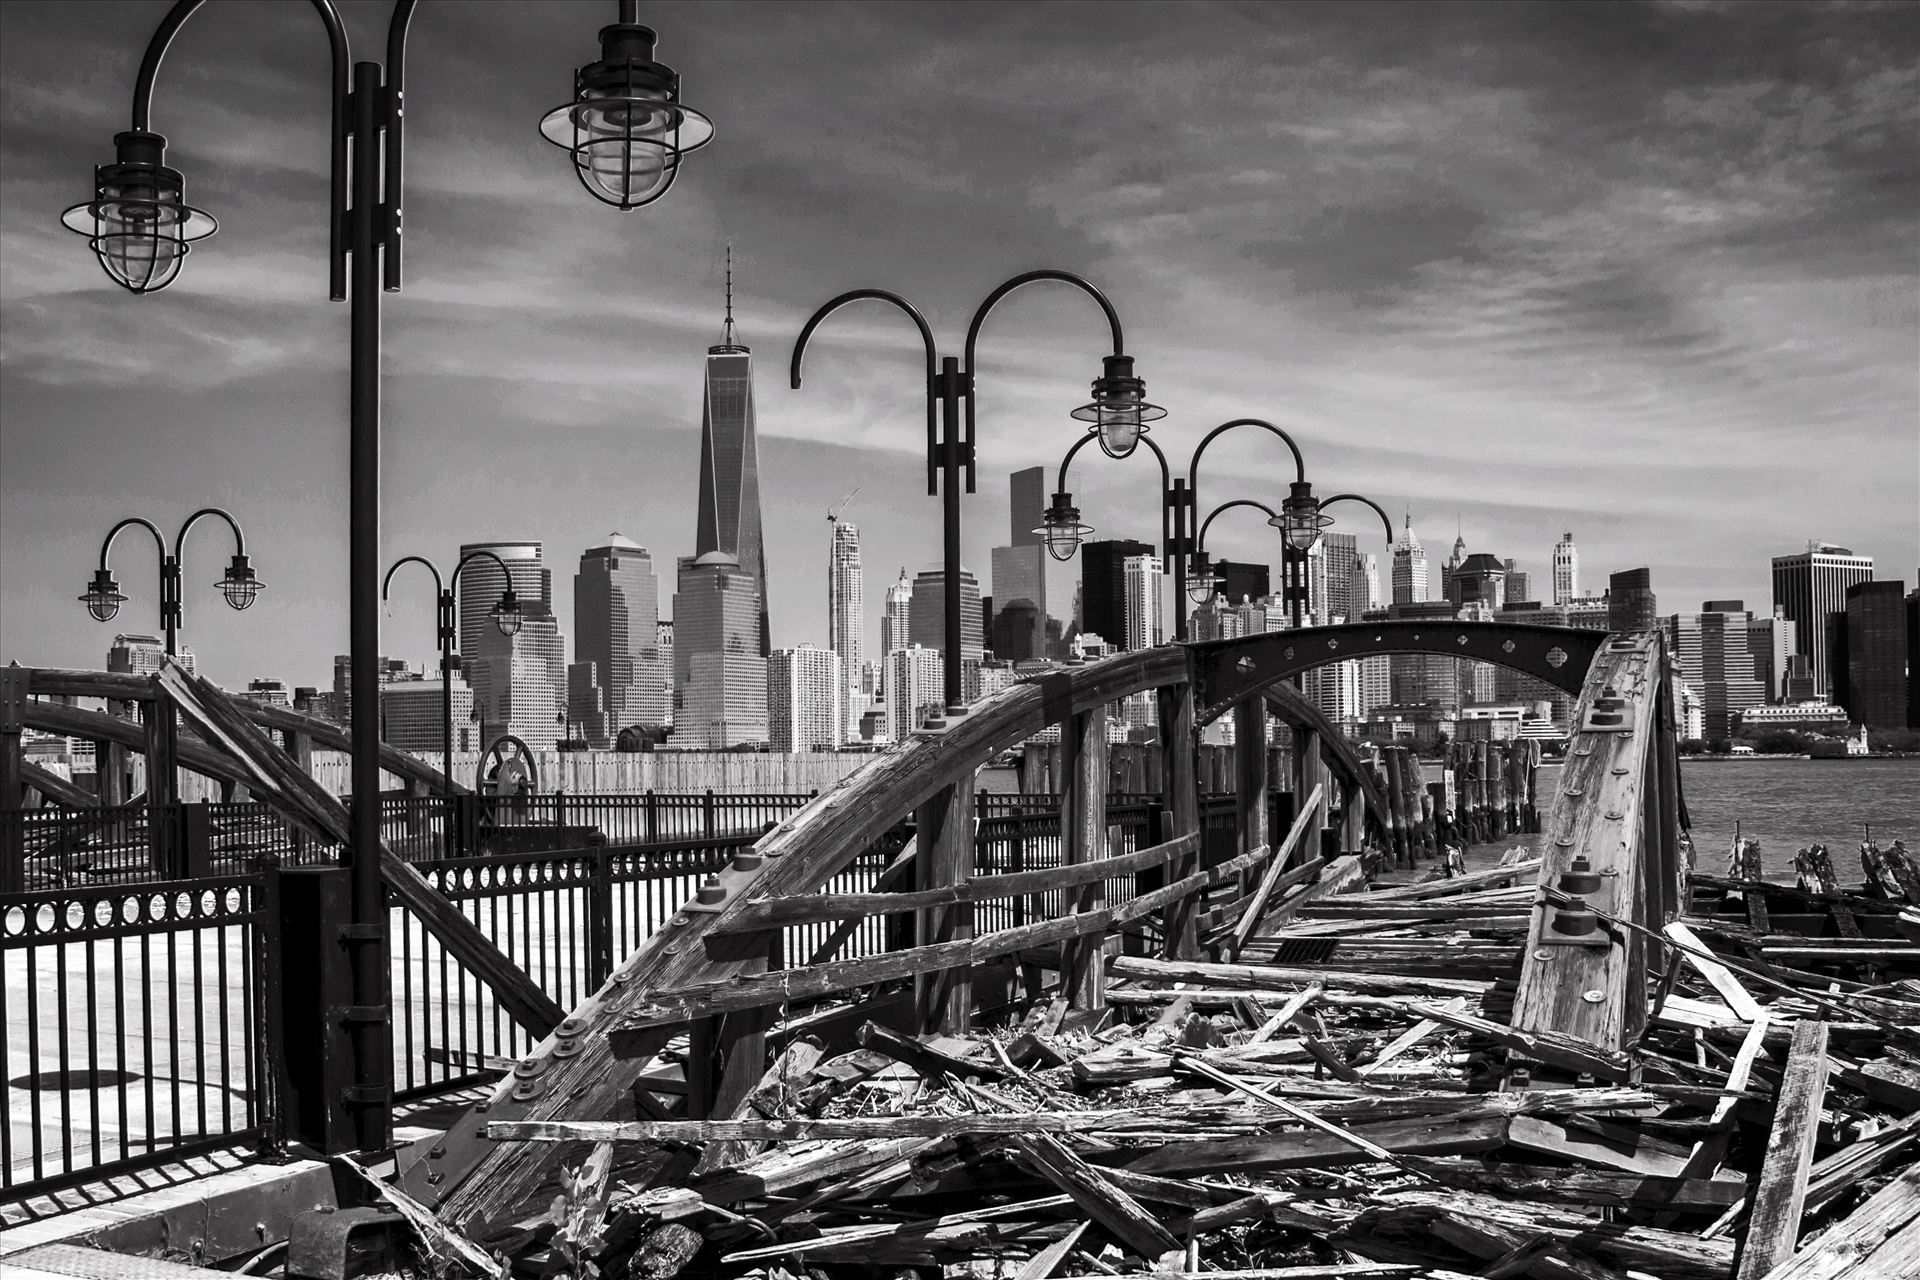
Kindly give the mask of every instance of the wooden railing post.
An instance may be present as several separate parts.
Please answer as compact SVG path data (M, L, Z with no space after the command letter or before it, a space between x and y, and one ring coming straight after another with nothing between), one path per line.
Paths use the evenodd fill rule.
M975 773L969 772L916 809L916 887L923 890L950 887L973 877L975 858ZM971 967L964 964L916 976L916 1021L923 1030L962 1035L970 1031L972 1006ZM921 945L967 940L974 936L974 909L970 902L922 910L919 914L916 942Z
M1165 812L1162 839L1172 840L1200 831L1197 778L1198 748L1193 686L1187 682L1158 689L1157 698L1163 805ZM1200 955L1196 926L1197 902L1193 895L1168 906L1162 921L1165 954L1170 959L1194 959ZM1167 869L1167 879L1173 882L1193 873L1201 867L1202 852L1198 841L1193 852Z
M1106 857L1106 789L1108 765L1105 706L1098 706L1063 721L1061 744L1066 786L1060 827L1064 863L1071 865ZM1105 1008L1103 941L1099 934L1063 943L1062 987L1072 1009ZM1096 880L1077 891L1074 911L1097 911L1104 901L1104 884Z
M1237 852L1244 853L1269 843L1267 826L1269 783L1267 757L1268 735L1267 714L1264 702L1258 697L1244 699L1234 707L1235 746L1234 751ZM1243 889L1251 889L1255 875L1242 874Z
M1291 859L1296 866L1324 857L1324 841L1322 833L1327 823L1327 807L1326 798L1328 775L1322 755L1322 740L1318 731L1309 727L1296 727L1292 730L1294 775L1292 786L1297 805L1319 789L1322 798L1315 806L1316 811L1304 836Z

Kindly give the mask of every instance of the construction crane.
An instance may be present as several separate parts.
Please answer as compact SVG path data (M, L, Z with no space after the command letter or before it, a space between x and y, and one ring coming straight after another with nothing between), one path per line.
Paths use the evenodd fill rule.
M841 512L861 490L864 486L857 486L854 490L843 497L830 507L826 517L830 523L838 523Z

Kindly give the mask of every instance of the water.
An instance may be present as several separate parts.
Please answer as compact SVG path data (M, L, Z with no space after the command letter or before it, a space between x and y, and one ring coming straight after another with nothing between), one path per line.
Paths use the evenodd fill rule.
M1682 783L1702 872L1721 874L1737 822L1740 835L1760 841L1763 866L1770 879L1791 878L1794 851L1815 842L1828 845L1844 883L1860 878L1857 848L1866 835L1862 824L1871 824L1873 840L1884 846L1899 838L1910 850L1920 850L1920 759L1804 760L1754 758L1682 763Z

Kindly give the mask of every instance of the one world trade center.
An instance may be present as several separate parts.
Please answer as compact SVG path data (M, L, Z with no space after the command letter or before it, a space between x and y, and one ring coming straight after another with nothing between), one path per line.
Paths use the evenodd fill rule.
M704 390L696 558L717 551L733 556L758 590L759 657L771 652L750 347L738 342L732 313L730 249L728 252L726 309L722 342L708 349Z

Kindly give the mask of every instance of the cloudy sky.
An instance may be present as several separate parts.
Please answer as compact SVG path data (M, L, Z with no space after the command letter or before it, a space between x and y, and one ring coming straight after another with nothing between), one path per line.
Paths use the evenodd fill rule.
M428 4L415 18L408 86L407 291L386 301L384 559L487 539L543 539L566 623L577 553L617 528L668 565L693 545L702 352L719 337L722 248L735 245L739 325L755 350L775 644L825 640L825 508L857 485L872 615L893 572L938 555L938 504L923 494L920 358L904 319L880 307L841 313L810 349L805 390L784 383L793 336L815 305L849 287L890 287L917 301L955 354L974 306L1004 277L1042 265L1085 273L1114 298L1152 398L1171 409L1155 436L1183 457L1213 424L1264 416L1296 435L1321 493L1354 488L1411 517L1437 560L1455 536L1540 572L1562 530L1574 532L1587 578L1646 563L1665 611L1725 596L1768 607L1767 559L1818 538L1847 544L1911 583L1920 554L1920 18L1911 4L779 4L642 4L689 102L714 117L718 133L660 206L623 215L591 200L535 129L615 13L613 0ZM239 514L269 593L239 617L211 589L229 550L209 526L188 547L186 637L215 679L325 684L345 642L347 307L325 301L326 47L308 6L289 0L220 0L190 23L164 66L153 115L193 200L222 222L166 293L136 299L111 284L59 221L125 126L133 74L163 0L7 0L0 26L0 660L99 667L112 631L153 626L151 551L123 541L113 564L132 600L114 625L95 625L74 601L115 518L143 513L168 526L208 502ZM1070 290L1030 289L995 313L981 345L981 493L967 504L966 559L982 571L1006 527L1006 471L1059 459L1104 347L1098 312ZM1154 537L1156 477L1145 454L1122 465L1083 451L1071 487L1101 533ZM1200 476L1203 503L1284 494L1284 450L1246 431L1211 448ZM422 581L387 621L388 653L430 661L433 617ZM1238 514L1215 524L1214 553L1271 560L1271 530ZM341 3L359 57L382 48L387 3ZM1383 549L1377 523L1348 518L1364 549Z

